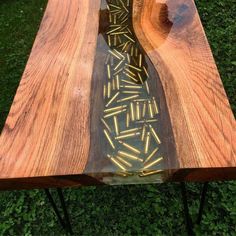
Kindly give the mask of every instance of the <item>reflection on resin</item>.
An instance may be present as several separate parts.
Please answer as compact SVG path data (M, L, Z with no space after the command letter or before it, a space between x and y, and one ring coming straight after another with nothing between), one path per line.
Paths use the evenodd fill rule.
M84 174L91 176L102 182L109 184L155 183L167 180L172 170L177 168L178 164L176 157L175 144L169 114L161 81L155 68L137 39L133 29L132 15L133 1L125 0L101 0L101 3L98 38L93 71L93 76L91 90L91 99L90 112L91 116L90 127L90 151L89 158L84 171Z
M106 52L106 57L104 67L105 72L103 90L104 107L101 122L103 126L103 134L109 147L104 152L104 158L107 158L116 170L120 176L130 176L130 173L134 173L140 177L146 177L152 175L159 174L163 169L162 164L165 158L160 151L160 147L162 143L161 139L155 127L158 122L159 111L158 102L154 95L150 90L150 83L152 79L148 72L148 68L143 51L135 36L132 25L132 0L110 0L108 1L103 1L102 6L107 8L109 23L105 31L105 39L108 46Z

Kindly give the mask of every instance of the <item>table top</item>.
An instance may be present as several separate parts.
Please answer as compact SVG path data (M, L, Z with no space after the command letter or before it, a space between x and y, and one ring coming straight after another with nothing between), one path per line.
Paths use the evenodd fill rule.
M166 0L90 0L86 1L72 0L65 1L49 0L48 5L4 128L0 137L0 189L11 189L73 186L95 184L126 184L153 183L167 181L202 181L236 179L235 134L235 121L193 0L180 0L176 1Z

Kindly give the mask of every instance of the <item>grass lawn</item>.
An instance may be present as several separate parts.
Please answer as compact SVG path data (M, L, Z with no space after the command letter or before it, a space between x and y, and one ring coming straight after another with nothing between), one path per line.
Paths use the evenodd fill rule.
M90 187L64 190L66 200L69 204L69 210L72 220L73 227L76 235L185 235L185 226L181 210L182 206L179 184L172 184L107 187ZM0 131L4 123L25 65L46 4L46 0L0 0ZM235 72L236 60L235 35L236 31L235 20L236 5L234 0L196 0L197 5L221 75L225 88L231 103L232 109L236 112L236 76ZM64 235L64 231L60 227L46 199L43 191L35 190L27 191L0 192L0 235ZM196 235L236 235L236 182L219 182L210 184L205 212L201 226L195 229ZM190 210L192 215L196 217L200 184L188 184L191 207Z

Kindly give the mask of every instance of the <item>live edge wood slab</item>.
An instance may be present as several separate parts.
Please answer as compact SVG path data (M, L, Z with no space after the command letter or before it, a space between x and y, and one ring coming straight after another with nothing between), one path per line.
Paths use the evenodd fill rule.
M103 184L96 176L104 175L94 169L94 173L88 172L88 163L95 159L94 142L91 130L93 126L91 111L98 105L92 87L98 35L100 29L103 22L100 18L101 0L69 0L65 1L55 0L49 0L40 28L5 125L0 137L0 189L14 189L75 186L94 184ZM235 134L235 121L199 17L193 0L158 0L154 1L146 0L132 0L132 23L136 37L159 76L163 89L175 145L177 164L169 166L167 181L196 181L227 180L236 179Z

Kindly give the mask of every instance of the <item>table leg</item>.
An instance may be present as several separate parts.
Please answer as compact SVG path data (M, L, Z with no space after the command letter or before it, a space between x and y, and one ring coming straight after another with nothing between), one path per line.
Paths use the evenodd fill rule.
M184 209L184 213L186 224L186 228L189 236L190 235L194 235L193 229L194 225L191 217L189 213L188 200L187 195L186 186L184 182L181 182L181 191L183 203ZM201 193L201 197L199 210L197 219L196 223L199 224L201 223L205 201L207 192L208 182L207 182L203 184L203 187Z
M60 202L63 212L64 216L63 217L61 216L56 204L49 190L50 189L45 189L45 192L48 199L54 211L57 216L60 223L62 227L66 230L71 234L73 234L73 233L69 217L67 209L64 198L63 193L61 189L62 188L57 188L57 192Z

